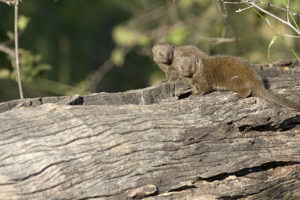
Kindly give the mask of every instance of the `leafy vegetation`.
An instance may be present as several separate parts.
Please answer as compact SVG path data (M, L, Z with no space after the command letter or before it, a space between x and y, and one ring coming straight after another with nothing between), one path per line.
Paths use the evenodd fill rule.
M156 83L164 79L163 74L153 62L151 50L152 45L158 42L169 42L175 45L194 44L210 54L228 54L246 58L252 63L268 63L276 60L287 59L299 59L300 47L300 38L286 37L286 34L295 36L295 32L284 24L254 8L245 9L250 4L226 4L226 14L220 11L220 1L198 0L170 0L166 1L156 0L110 0L94 1L90 0L58 1L23 0L19 8L19 42L21 61L21 71L25 97L29 97L53 95L71 95L76 93L85 94L97 91L113 92L145 87ZM13 50L13 8L0 2L0 45L7 47L6 52L0 47L0 101L18 98L15 67L12 61L14 59L11 50ZM269 6L259 5L270 12L286 20L286 12ZM265 0L264 2L285 8L287 8L287 0ZM290 8L293 12L300 13L300 3L296 0L290 0ZM300 17L290 14L288 19L299 31ZM234 12L239 10L243 12Z

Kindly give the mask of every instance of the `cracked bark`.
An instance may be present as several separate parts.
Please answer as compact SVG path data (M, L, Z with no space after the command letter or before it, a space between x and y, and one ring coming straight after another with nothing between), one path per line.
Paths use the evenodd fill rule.
M146 199L150 200L157 199L295 199L300 198L300 114L290 109L281 109L273 108L261 99L254 97L243 99L237 98L235 93L227 91L216 91L200 97L190 96L188 86L182 82L164 83L147 88L119 93L99 93L88 96L58 97L48 97L9 101L0 104L0 199ZM256 69L266 78L271 91L298 102L300 94L300 66L288 70L262 67Z

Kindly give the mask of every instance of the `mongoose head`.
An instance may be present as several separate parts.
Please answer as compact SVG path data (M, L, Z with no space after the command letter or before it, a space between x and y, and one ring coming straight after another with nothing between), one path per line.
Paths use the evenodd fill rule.
M163 63L168 65L172 64L173 59L174 57L173 52L174 54L174 46L171 45L167 43L158 43L160 44L155 44L152 49L154 61L157 63Z
M197 62L196 64L197 59L195 55L187 53L185 53L175 52L174 66L175 66L179 74L184 77L188 78L192 78L194 74L195 74L197 69L196 66Z

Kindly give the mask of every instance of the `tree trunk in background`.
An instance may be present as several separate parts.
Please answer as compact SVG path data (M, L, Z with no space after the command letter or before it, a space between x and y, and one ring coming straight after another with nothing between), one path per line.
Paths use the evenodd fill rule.
M100 93L87 96L59 97L48 97L9 101L0 104L0 199L152 199L224 199L300 199L300 114L290 109L282 109L272 108L267 102L255 97L239 99L233 91L216 91L203 96L189 96L189 87L183 82L163 83L148 88L118 93ZM300 101L300 66L288 70L261 67L257 70L268 79L269 90L276 94L280 94L295 101Z

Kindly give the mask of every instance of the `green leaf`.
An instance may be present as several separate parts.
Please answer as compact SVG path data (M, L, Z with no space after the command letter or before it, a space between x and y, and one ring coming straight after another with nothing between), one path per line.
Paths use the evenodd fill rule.
M1 69L0 72L0 79L9 79L11 75L11 74L10 70L6 69Z
M185 26L181 25L179 26L177 26L172 29L168 36L168 41L173 44L176 45L178 45L183 44L186 39L188 35L188 30Z
M136 44L137 35L136 32L124 26L116 26L113 31L112 35L114 40L118 45L123 46L132 46Z
M26 30L25 29L30 21L31 19L30 18L23 15L21 15L18 20L18 27L20 31Z
M31 75L34 77L40 73L41 72L46 71L50 71L52 68L52 66L47 64L41 64L37 66L32 70Z
M145 35L140 35L139 39L138 40L139 45L142 46L148 46L150 43L150 39Z
M14 39L14 33L11 31L7 31L7 33L6 34L9 39L12 40Z
M120 49L116 49L112 51L111 55L111 59L113 63L117 66L121 66L124 62L125 58L124 59L124 54Z
M273 62L270 57L270 50L272 46L275 42L277 39L279 35L278 32L273 38L269 44L268 49L268 59L272 64Z

